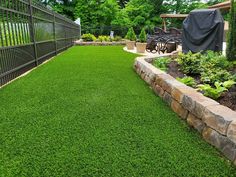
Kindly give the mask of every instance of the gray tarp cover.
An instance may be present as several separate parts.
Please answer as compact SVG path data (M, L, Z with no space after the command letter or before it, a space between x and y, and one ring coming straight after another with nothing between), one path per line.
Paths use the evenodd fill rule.
M222 51L223 44L224 26L224 20L219 10L215 9L206 9L202 10L197 10L191 11L188 17L184 20L183 25L183 32L182 36L183 48L183 52L186 53L190 51L195 52L197 52L209 50L218 51Z

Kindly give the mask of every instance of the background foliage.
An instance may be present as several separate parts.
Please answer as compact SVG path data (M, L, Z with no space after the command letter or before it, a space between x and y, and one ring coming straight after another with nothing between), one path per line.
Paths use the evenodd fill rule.
M204 3L200 0L167 0L169 1L161 0L42 0L46 5L50 5L54 10L74 20L81 17L82 33L92 33L98 35L104 34L105 35L109 35L110 30L115 31L115 34L124 36L127 32L130 27L133 27L136 33L140 33L141 30L144 26L149 33L154 26L162 26L162 21L159 14L166 13L188 13L192 10L198 8L203 8L216 3L224 1L222 0L210 0L206 3ZM180 28L181 20L171 20L167 21L167 25L175 26Z

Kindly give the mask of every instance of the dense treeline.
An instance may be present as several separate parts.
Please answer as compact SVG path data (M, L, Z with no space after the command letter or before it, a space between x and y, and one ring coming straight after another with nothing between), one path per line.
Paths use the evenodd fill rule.
M198 8L202 8L224 0L209 0L208 3L204 3L200 0L137 0L45 0L44 3L53 7L54 10L74 20L77 18L81 18L81 23L83 32L89 32L97 34L103 34L107 33L112 29L117 33L123 35L127 29L132 26L137 31L143 28L151 29L155 26L159 26L162 24L162 20L160 18L160 14L165 13L188 13L192 10ZM176 19L174 24L178 27L179 21Z

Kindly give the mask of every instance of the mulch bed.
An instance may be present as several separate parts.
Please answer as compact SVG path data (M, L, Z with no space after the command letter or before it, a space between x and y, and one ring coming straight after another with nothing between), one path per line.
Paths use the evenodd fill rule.
M224 93L221 97L216 100L218 102L223 105L228 107L236 111L236 86L233 86L233 87L229 89L229 91ZM179 77L181 78L185 76L187 76L181 71L180 66L176 61L171 61L168 67L167 73L171 75L171 76L175 78ZM200 75L191 75L195 80L197 84L202 84L200 79ZM235 68L231 71L234 73L236 73L236 68Z

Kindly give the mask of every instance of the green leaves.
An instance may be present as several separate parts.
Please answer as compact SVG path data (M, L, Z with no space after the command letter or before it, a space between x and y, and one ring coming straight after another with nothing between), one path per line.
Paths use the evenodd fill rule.
M226 70L218 68L205 68L203 72L201 74L201 81L205 83L212 84L213 84L218 81L221 82L223 82L227 80L232 79L232 75Z
M137 37L136 39L136 35L133 28L132 26L131 29L130 27L125 37L127 39L131 41L136 41Z
M144 27L141 31L141 32L139 36L139 41L143 43L147 42L147 37Z
M101 42L108 42L112 40L110 37L111 36L106 36L100 35L102 36L98 36L98 40Z
M223 85L222 87L222 83L217 82L213 85L215 85L215 88L210 86L209 84L199 85L198 86L199 90L203 91L204 95L214 99L216 100L217 99L222 95L224 91L227 91L227 87L226 89Z
M200 74L201 71L200 68L201 54L199 53L194 54L191 52L190 52L186 54L180 53L178 56L177 61L180 66L182 71L186 74L191 74L189 75L196 74Z
M180 53L177 59L176 59L181 68L181 69L185 74L190 75L197 76L195 75L200 75L200 79L203 84L197 86L199 90L203 91L204 95L210 97L214 99L218 99L222 94L236 84L235 80L236 78L235 76L228 71L233 65L234 63L227 60L225 56L224 56L219 53L215 53L211 51L209 51L204 54L198 53L194 54L190 52L186 54L184 54ZM179 78L176 79L178 80L189 86L190 86L194 87L196 84L194 79L190 77L185 77L181 79Z
M84 40L82 41L96 41L96 37L92 34L88 33L89 34L83 34L81 38Z
M181 78L177 77L176 79L181 82L187 85L188 86L195 87L196 85L195 79L191 77L185 77Z
M215 82L214 84L215 88L210 86L209 84L199 85L198 86L199 90L203 91L204 95L210 97L214 99L218 99L223 93L229 89L234 85L236 84L236 82L232 80L229 80L222 83L223 82Z
M155 66L158 68L163 71L167 71L167 66L171 61L171 59L167 57L162 57L157 59L156 59L153 64Z
M204 83L209 84L213 84L218 81L219 82L223 82L228 80L232 80L233 78L232 74L227 70L232 64L227 60L225 56L221 55L220 53L216 53L211 51L206 52L205 54L197 53L194 54L190 52L186 54L180 53L177 59L176 60L180 66L182 71L186 74L189 75L200 75L201 77L201 81Z
M232 80L227 80L229 81L225 81L223 84L224 87L228 89L230 89L234 84L235 86L236 82Z

